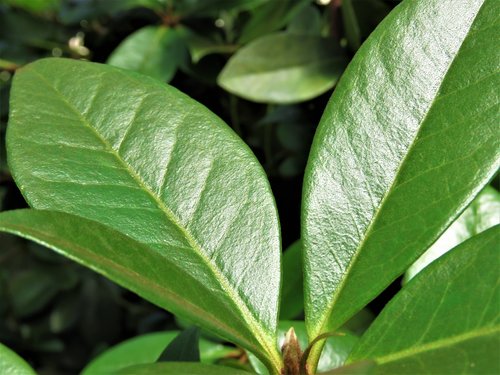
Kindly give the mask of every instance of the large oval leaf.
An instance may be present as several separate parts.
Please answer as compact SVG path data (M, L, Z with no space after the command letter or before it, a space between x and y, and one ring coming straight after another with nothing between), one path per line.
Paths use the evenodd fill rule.
M319 95L333 87L345 67L346 59L342 50L337 44L335 40L312 35L299 35L283 32L262 37L241 49L230 59L218 78L218 83L225 89L244 98L259 102L266 102L283 104L303 101Z
M315 137L305 177L303 213L303 239L305 251L305 308L309 334L312 339L322 332L334 330L379 293L411 264L446 228L492 177L500 165L500 129L497 124L499 75L496 45L492 41L500 31L496 16L500 10L500 2L493 0L431 0L403 2L386 18L360 50L349 66L326 109ZM311 360L318 356L319 346Z
M30 205L39 209L55 209L87 218L109 226L148 246L143 256L147 257L154 253L176 264L184 274L168 288L174 288L187 300L195 305L214 300L196 320L201 321L210 316L232 327L232 331L221 332L215 323L209 328L242 345L251 345L274 362L273 366L279 367L281 362L275 341L280 280L280 246L279 225L274 201L265 174L252 153L230 128L207 109L173 88L153 79L135 73L104 65L60 59L45 59L28 65L15 75L11 97L11 110L7 138L8 157L14 178ZM212 291L204 297L182 293L190 280L206 283ZM145 267L138 275L143 276L155 271ZM245 337L241 337L241 322L247 327Z
M498 359L498 349L500 345L500 321L498 311L498 297L500 292L498 277L500 226L496 226L465 242L433 263L418 275L389 303L363 337L350 356L350 362L366 359L374 359L379 365L374 372L380 374L460 374L500 374L500 363Z
M8 375L36 375L35 371L31 367L30 365L9 348L5 346L0 343L0 373Z
M178 66L186 57L187 51L180 33L175 29L170 28L163 26L148 26L138 30L126 38L112 53L107 61L108 64L145 74L163 81L170 81L174 75Z

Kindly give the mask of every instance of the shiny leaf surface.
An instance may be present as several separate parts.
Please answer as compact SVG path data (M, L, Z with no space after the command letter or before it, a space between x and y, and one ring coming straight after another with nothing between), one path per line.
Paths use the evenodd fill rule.
M10 349L0 343L0 373L8 375L36 375L35 371L31 368L29 364L23 359Z
M467 239L495 225L500 224L500 194L492 186L487 186L472 202L470 205L460 216L441 236L407 271L405 275L405 282L409 281L425 267L433 261Z
M346 59L343 51L334 40L312 35L298 35L284 32L269 35L258 39L238 51L228 62L222 71L217 82L225 89L244 98L258 102L264 102L284 104L298 102L313 98L332 88L341 74L346 64Z
M114 66L135 71L155 78L167 82L171 80L175 73L178 66L186 56L186 49L183 40L177 31L174 29L162 26L147 26L135 32L126 38L112 53L108 59L107 63Z
M498 277L500 226L496 226L465 242L430 265L418 275L389 303L363 337L350 356L352 362L365 359L374 359L378 364L375 374L417 373L450 374L496 374L500 372L500 363L498 359L498 348L500 344L500 322L498 310L498 297L500 292Z
M91 361L82 372L82 375L95 375L112 373L127 367L134 365L155 363L164 349L177 335L179 331L169 331L142 335L123 342L107 350ZM200 342L200 353L201 361L207 363L211 363L227 355L234 353L235 349L201 339Z
M177 267L177 276L162 284L183 296L183 300L199 307L183 307L178 300L162 306L186 314L187 310L198 311L188 316L210 330L269 359L277 369L281 361L275 344L280 278L280 247L279 226L275 205L265 174L252 153L227 125L204 107L173 88L146 76L104 65L60 59L44 59L28 65L16 74L11 95L11 110L7 138L9 162L16 182L30 205L38 209L55 209L100 222L147 246L148 250L143 252L144 261L154 257ZM153 273L151 268L136 269L139 278ZM162 277L170 278L169 273L161 272Z
M334 330L377 295L410 265L422 252L428 248L492 177L500 165L500 129L497 125L499 76L496 46L491 42L500 31L496 16L500 10L500 3L494 0L470 0L458 2L452 0L404 1L385 19L360 49L340 81L325 111L313 143L305 178L302 225L305 254L305 309L309 335L312 339L322 332ZM319 354L319 347L311 359L313 364Z

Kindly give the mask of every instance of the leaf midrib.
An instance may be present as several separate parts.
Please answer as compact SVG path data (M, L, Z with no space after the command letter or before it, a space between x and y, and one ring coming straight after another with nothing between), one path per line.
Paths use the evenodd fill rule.
M403 359L408 357L415 356L421 353L453 346L462 342L484 336L495 334L500 332L500 326L491 326L457 335L427 343L423 345L406 349L384 356L374 358L379 364L383 364Z
M203 252L202 248L188 230L181 225L180 221L170 209L166 205L142 180L132 167L125 161L111 145L92 125L79 111L74 105L67 100L64 95L41 74L32 68L30 71L36 75L45 85L54 91L72 112L74 112L84 125L92 131L97 138L105 147L130 174L133 179L153 200L169 221L170 221L179 229L195 252L208 267L211 271L218 282L240 312L242 317L249 326L250 330L254 333L257 340L265 349L274 365L279 369L281 365L278 353L273 345L274 340L270 339L269 335L261 329L260 325L238 293L231 285L228 280Z
M418 129L415 134L411 143L407 149L405 154L395 172L393 181L382 198L378 208L366 230L360 243L356 248L352 259L348 266L340 284L326 308L324 314L319 320L318 329L315 334L318 335L325 331L325 327L328 323L329 318L338 299L347 281L349 275L353 267L360 255L362 249L373 231L374 224L377 222L379 215L386 201L393 191L398 180L398 176L417 141L428 116L439 97L440 90L448 75L452 66L464 45L471 32L472 27L476 20L477 16L481 11L485 2L484 0L469 25L469 28L463 38L460 46L451 60L444 74L431 102L430 102L426 112L421 121Z

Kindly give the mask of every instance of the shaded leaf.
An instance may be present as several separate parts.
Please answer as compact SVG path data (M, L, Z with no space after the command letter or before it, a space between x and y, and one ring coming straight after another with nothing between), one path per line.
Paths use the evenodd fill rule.
M472 202L469 206L459 217L441 236L406 272L404 282L407 282L433 261L462 242L475 235L495 225L500 224L500 195L494 188L487 186Z
M116 374L143 375L156 375L160 374L169 375L247 375L252 373L234 368L199 363L165 362L150 364L133 366L121 370Z
M127 288L154 278L163 288L161 296L157 289L141 295L181 316L186 316L211 331L254 352L276 369L281 367L275 336L279 297L280 271L280 239L276 208L265 173L250 150L228 126L204 107L168 85L142 75L105 65L61 59L44 59L28 65L15 75L11 97L11 108L7 140L11 169L16 182L31 206L38 209L55 209L87 218L108 226L143 244L144 250L124 259L136 272L128 275ZM118 245L109 255L115 257L120 250ZM159 264L169 269L156 274ZM88 260L95 268L104 266ZM108 262L104 256L98 262Z
M412 1L404 2L387 17L358 52L345 73L325 111L314 140L305 177L302 225L305 254L305 312L310 338L334 330L365 305L408 268L411 263L429 247L493 176L500 166L500 129L495 122L498 109L497 89L499 82L497 54L492 38L500 31L498 22L492 15L499 11L500 3L489 0L470 0L463 2L448 0L432 0L424 2ZM321 348L319 344L311 359L311 367L318 356Z
M5 4L21 8L25 10L38 13L39 12L43 12L56 10L58 8L60 0L4 0Z
M105 15L113 15L117 13L140 7L144 7L159 11L163 9L162 0L80 0L76 1L62 1L60 7L58 19L65 24L79 23L82 19L91 20L96 19Z
M302 261L302 246L300 240L298 240L288 247L284 254L282 262L282 268L283 276L281 296L280 319L283 320L288 320L296 318L303 312L303 284Z
M341 9L344 29L350 47L354 50L358 50L362 43L390 11L392 9L381 0L343 0Z
M498 315L498 296L500 292L498 277L500 226L496 226L474 237L460 245L431 264L405 286L385 308L362 338L351 354L349 361L353 362L365 359L374 359L378 364L375 373L380 374L411 373L468 374L495 374L500 372L500 363L498 359L498 348L500 344L500 321Z
M270 0L176 0L173 4L175 7L176 13L184 17L196 18L197 17L216 16L223 12L239 11L252 9L269 1Z
M171 361L180 362L200 362L200 351L199 347L200 333L198 327L193 326L186 329L180 333L172 340L161 354L157 361L158 362L173 362Z
M182 38L177 30L163 26L147 26L135 32L126 38L112 53L106 62L111 65L135 71L167 82L171 80L175 73L178 66L186 56L186 49Z
M253 11L248 22L243 26L239 40L239 43L245 44L257 38L261 37L278 30L287 25L294 16L300 12L302 8L306 6L309 1L307 0L284 0L276 1L272 0L264 3Z
M112 373L133 365L155 363L158 358L166 346L178 335L179 331L170 331L147 334L127 340L107 350L91 361L82 372L82 375L92 375ZM200 342L200 353L201 361L207 363L212 363L227 355L233 354L236 349L201 339Z
M344 53L334 40L310 35L295 35L283 32L262 37L239 50L228 62L222 71L218 79L219 85L231 92L244 98L255 101L283 104L298 102L310 99L319 95L332 88L341 74L346 64Z
M20 317L26 317L38 312L50 303L61 290L70 289L76 285L78 278L74 273L68 270L41 267L15 274L9 284L9 291L12 301L13 312Z
M318 9L311 4L301 9L301 11L295 15L295 16L288 25L287 30L288 33L303 35L314 35L321 36L322 22L321 15Z
M320 374L327 375L342 375L346 374L359 375L367 375L375 373L376 362L368 360L364 361L358 362L351 364L329 371Z

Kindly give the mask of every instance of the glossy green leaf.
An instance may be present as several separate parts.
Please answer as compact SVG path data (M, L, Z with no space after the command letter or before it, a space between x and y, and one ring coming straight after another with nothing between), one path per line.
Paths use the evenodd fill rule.
M330 369L339 367L343 365L347 359L352 349L358 343L358 337L350 333L341 330L341 334L329 337L326 341L322 355L318 365L318 371L326 371ZM283 345L287 331L293 326L302 350L306 349L308 345L308 340L306 327L303 321L280 321L278 329L278 338L279 348ZM268 374L266 367L254 356L249 352L249 359L252 365L258 374Z
M346 64L346 59L342 50L334 40L312 35L297 35L284 32L262 37L239 50L228 62L222 71L217 82L226 90L247 99L259 102L265 102L283 104L304 101L315 97L332 88L343 71Z
M200 362L200 357L199 342L200 336L199 327L191 326L180 333L172 340L158 358L158 362L164 361L165 362L171 361L182 362Z
M126 69L132 70L155 78L167 82L171 80L175 73L178 66L186 56L186 49L182 38L177 30L163 26L148 26L138 30L126 38L112 53L107 61L108 64Z
M309 0L281 0L277 1L273 0L269 0L258 7L253 11L249 20L243 27L239 40L240 43L245 44L255 39L269 34L280 29L286 25L311 1Z
M7 139L9 161L15 180L30 205L38 209L55 209L94 220L121 232L146 246L139 260L135 254L126 260L132 264L160 259L157 263L175 267L177 276L170 272L152 273L157 267L135 268L134 279L153 277L162 279L161 285L174 292L175 296L152 300L177 314L187 316L211 331L254 352L262 358L267 358L269 367L279 368L281 361L275 344L280 278L280 237L276 208L265 173L249 149L226 124L204 107L170 86L142 75L105 65L61 59L44 59L28 65L15 75L11 97L11 108Z
M123 342L107 350L91 361L82 372L82 375L93 375L113 373L127 367L135 365L155 363L164 349L177 335L179 331L171 331L167 332L152 333L133 338ZM212 363L227 355L234 353L234 348L228 347L205 340L200 339L200 351L201 361L207 363Z
M160 374L165 375L247 375L252 374L246 371L234 368L206 364L186 362L187 363L177 362L164 362L160 363L133 366L123 369L115 374L124 375L156 375Z
M498 359L498 349L500 345L500 321L498 311L498 297L500 293L498 277L500 226L496 226L476 236L460 245L433 263L418 275L388 304L363 337L350 356L350 362L366 359L374 359L378 364L375 374L419 373L424 374L500 374L500 363Z
M492 41L500 31L496 16L500 9L500 3L494 0L470 0L458 2L452 0L404 1L380 25L358 52L340 81L325 111L314 140L305 177L302 224L305 253L305 309L309 335L312 339L322 332L334 330L377 295L428 248L493 176L500 166L500 129L497 125L499 76L496 46ZM319 354L319 346L311 358L312 364Z
M0 373L7 375L36 375L35 371L30 367L30 365L9 348L5 346L0 343Z
M282 265L283 278L281 295L280 318L282 320L289 320L297 318L303 311L303 288L302 255L302 246L300 240L298 240L288 247L283 256Z
M472 202L470 205L459 217L441 236L407 271L405 275L405 282L409 281L425 267L433 261L462 242L475 235L495 225L500 224L500 194L493 187L487 186Z

